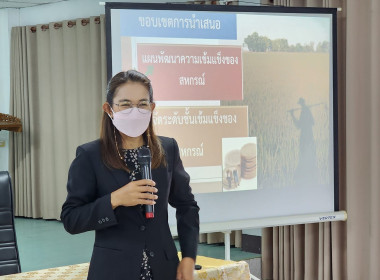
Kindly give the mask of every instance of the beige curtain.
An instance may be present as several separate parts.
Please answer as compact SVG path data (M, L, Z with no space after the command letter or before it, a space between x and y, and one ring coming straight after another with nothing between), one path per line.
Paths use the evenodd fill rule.
M331 223L324 223L279 227L263 229L262 242L262 279L270 279L299 280L308 279L328 280L332 279L337 280L342 280L347 279L346 248L347 241L346 226L346 222L335 222ZM272 4L276 5L300 7L317 7L334 8L341 7L343 11L337 12L338 70L338 108L339 112L338 121L339 129L338 133L339 137L339 158L340 184L339 203L340 209L347 209L346 204L346 94L346 53L345 49L346 43L346 28L347 8L346 1L342 0L274 0ZM270 1L262 1L263 4L271 4ZM358 278L351 279L368 279L370 278Z
M364 0L362 1L348 1L347 16L347 208L348 212L347 231L347 265L348 279L366 279L375 280L380 279L380 202L380 151L379 147L380 139L380 0Z
M10 162L9 167L13 180L15 203L15 215L35 218L54 219L59 219L62 204L66 196L66 187L68 168L75 155L75 150L77 146L85 142L98 138L102 103L104 99L103 93L106 87L106 70L105 31L104 16L50 24L33 27L13 27L11 35L11 114L21 118L23 125L23 133L11 134L10 141Z

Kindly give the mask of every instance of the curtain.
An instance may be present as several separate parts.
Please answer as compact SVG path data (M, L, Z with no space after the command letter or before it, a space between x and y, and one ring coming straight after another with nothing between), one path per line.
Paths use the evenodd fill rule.
M347 235L345 222L328 222L324 223L266 228L262 230L262 279L301 280L306 279L331 280L342 280L347 279L347 266L346 257ZM346 53L345 49L346 43L346 1L342 0L281 0L267 1L263 0L261 4L268 4L298 7L317 7L334 8L341 7L343 11L337 12L337 35L338 51L337 55L338 67L338 132L339 144L338 148L339 160L339 179L340 183L339 198L339 209L346 209L346 104ZM353 279L370 279L358 277Z
M380 151L379 147L380 139L380 19L380 2L376 0L365 0L363 1L348 1L347 14L347 121L347 207L348 214L347 229L347 269L348 279L368 279L373 280L380 279L380 224L379 220L380 206Z
M10 135L10 160L9 169L13 180L15 203L15 215L34 218L59 219L62 205L66 197L66 188L68 168L75 155L75 150L78 145L99 138L100 119L102 111L103 93L106 87L106 61L104 16L50 24L31 27L13 27L11 34L11 114L21 118L23 125L23 133Z

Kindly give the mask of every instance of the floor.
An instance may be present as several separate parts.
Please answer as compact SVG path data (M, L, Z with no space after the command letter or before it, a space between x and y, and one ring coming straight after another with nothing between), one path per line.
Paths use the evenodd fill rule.
M89 262L91 255L94 238L94 233L90 232L74 235L70 235L65 231L61 222L57 221L48 221L39 219L15 218L16 233L22 272L30 271L79 263ZM220 245L215 245L199 244L198 251L198 255L215 258L224 259L224 246ZM236 261L245 260L250 264L260 261L261 256L250 252L245 252L238 248L231 247L231 259ZM257 271L253 273L251 268L251 274L258 275ZM178 242L176 243L178 249Z

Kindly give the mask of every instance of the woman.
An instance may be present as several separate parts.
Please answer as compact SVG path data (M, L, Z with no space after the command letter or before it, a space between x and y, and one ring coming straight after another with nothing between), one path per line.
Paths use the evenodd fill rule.
M145 75L133 70L115 74L107 86L107 100L103 105L103 115L100 139L78 147L75 158L70 167L67 186L68 196L62 208L61 219L66 230L72 234L95 230L95 242L87 279L106 280L152 279L157 280L192 279L197 249L199 230L199 209L189 186L189 176L184 170L176 141L171 138L156 136L153 129L152 112L155 107L151 82ZM142 179L137 157L138 151L145 146L149 148L152 160L152 180ZM176 209L178 235L183 259L179 262L177 251L168 226L168 203ZM145 218L144 205L154 205L155 213L152 219Z

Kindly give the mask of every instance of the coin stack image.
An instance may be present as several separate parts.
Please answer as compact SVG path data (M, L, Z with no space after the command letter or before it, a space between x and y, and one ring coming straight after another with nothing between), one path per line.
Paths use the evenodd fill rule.
M225 157L225 164L223 172L223 187L226 189L234 189L238 187L240 183L241 174L241 160L240 151L238 150L231 150Z
M257 157L257 153L256 144L254 143L248 143L243 146L240 151L241 161L241 177L245 179L251 179L255 177L256 177Z

